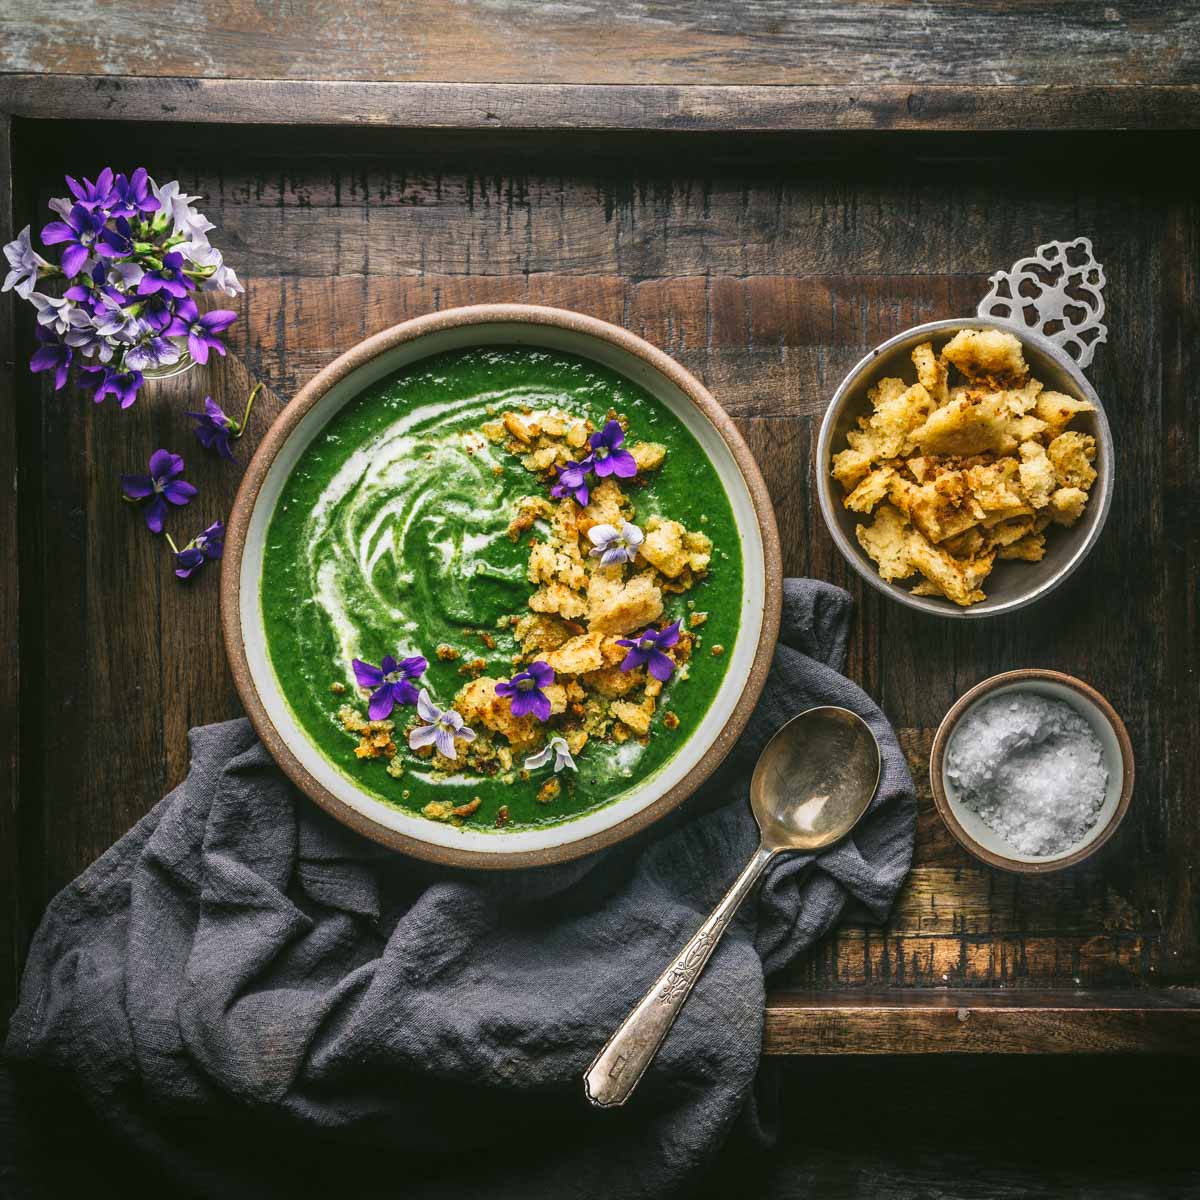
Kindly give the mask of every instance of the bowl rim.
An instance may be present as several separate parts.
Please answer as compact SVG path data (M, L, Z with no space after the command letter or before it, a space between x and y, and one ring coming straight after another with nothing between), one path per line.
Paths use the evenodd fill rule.
M588 315L547 306L520 304L480 304L439 311L407 320L368 337L345 351L308 381L275 418L247 466L228 519L220 583L221 620L225 650L237 690L254 730L292 783L329 815L368 838L418 859L449 866L495 870L546 866L583 857L630 837L680 805L713 773L739 739L764 687L778 637L782 606L782 555L774 510L758 464L729 416L700 381L667 354L628 330ZM520 851L476 851L438 845L390 829L354 809L324 787L290 750L267 711L254 682L243 639L240 601L242 562L252 514L271 465L303 418L335 385L373 359L399 346L436 333L465 326L505 324L550 326L604 341L643 361L682 391L720 435L741 473L755 513L763 549L763 613L758 640L744 686L727 723L686 775L660 796L613 825L588 836L547 847Z
M825 525L838 550L860 577L888 597L918 611L942 617L980 620L1013 612L1039 601L1066 581L1074 573L1094 548L1108 519L1114 483L1114 448L1111 429L1100 397L1080 367L1061 348L1037 332L1005 319L972 316L936 320L908 327L877 345L849 370L834 393L822 417L816 450L818 500ZM945 600L915 596L899 585L882 579L856 543L846 535L837 518L836 499L829 469L835 420L850 392L870 365L916 335L935 336L950 329L1000 328L1031 344L1054 360L1068 373L1085 398L1095 406L1098 438L1103 450L1103 471L1099 473L1099 486L1093 488L1088 505L1099 504L1099 515L1069 560L1045 581L1009 601L990 607L975 604L964 608Z
M1077 864L1098 851L1113 835L1129 808L1135 780L1135 768L1132 744L1124 722L1108 700L1092 686L1074 676L1050 669L1026 668L1004 672L987 678L962 695L942 719L932 743L929 767L930 781L936 808L950 832L967 851L990 866L1015 873L1035 875L1049 874ZM997 689L1031 681L1049 681L1065 686L1093 704L1109 723L1117 740L1122 760L1122 791L1116 807L1106 824L1090 842L1068 855L1043 862L1028 862L1004 856L984 846L969 834L957 818L943 783L944 754L951 735L962 717L976 702Z

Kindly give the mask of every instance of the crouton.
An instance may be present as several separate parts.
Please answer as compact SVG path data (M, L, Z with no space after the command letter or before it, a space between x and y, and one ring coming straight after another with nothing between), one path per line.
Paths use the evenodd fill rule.
M1096 454L1096 442L1094 437L1074 431L1069 431L1059 435L1048 445L1047 454L1054 467L1055 475L1061 487L1088 490L1096 478L1096 472L1091 464Z
M1082 513L1087 502L1087 493L1080 487L1065 487L1057 490L1051 495L1048 508L1054 522L1065 527L1071 527Z
M587 633L575 637L547 655L545 660L558 675L578 675L600 669L604 663L601 646L603 636L601 632L593 630Z
M1038 398L1036 406L1036 415L1046 423L1050 438L1056 437L1064 431L1074 417L1080 413L1095 411L1095 406L1087 400L1080 400L1055 391L1045 391Z
M964 329L958 332L942 350L943 357L970 379L987 378L1018 382L1023 381L1028 373L1028 367L1024 359L1020 341L1011 333L993 329L985 330Z
M953 455L971 455L983 452L1005 452L1015 448L1016 441L1004 428L1009 418L1000 395L996 393L971 392L952 400L932 413L912 434L912 440L926 454Z
M587 613L589 628L603 633L622 634L643 628L658 617L663 611L662 592L651 580L649 576L644 574L635 576L616 590L594 604L590 603Z
M907 518L897 509L888 503L878 507L871 525L860 524L856 529L856 537L863 549L877 564L881 577L887 580L903 579L914 573L908 550L913 531Z
M629 451L638 467L639 472L646 472L658 469L666 457L666 448L663 444L648 442L638 442L629 447Z
M1048 504L1051 494L1057 486L1054 468L1048 457L1044 446L1034 441L1022 442L1019 448L1020 457L1019 476L1021 487L1031 505L1036 509L1044 508Z

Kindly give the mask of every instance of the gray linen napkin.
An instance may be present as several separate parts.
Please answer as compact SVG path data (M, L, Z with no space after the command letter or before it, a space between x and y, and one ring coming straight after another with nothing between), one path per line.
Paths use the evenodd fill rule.
M291 788L243 719L192 730L189 777L52 902L33 943L6 1048L10 1060L52 1069L119 1135L145 1153L188 1193L234 1195L307 1194L324 1177L346 1190L350 1166L389 1180L391 1193L443 1196L658 1196L677 1189L706 1163L740 1115L756 1120L752 1092L760 1055L765 975L780 970L833 925L852 896L883 919L910 865L916 813L912 784L893 732L871 699L842 676L852 600L827 583L788 580L780 643L761 702L732 755L684 809L627 843L570 865L515 873L449 871L384 851L331 821ZM883 774L876 802L852 838L825 855L780 860L719 947L649 1073L625 1109L595 1112L583 1101L580 1075L601 1044L730 883L754 847L756 833L747 803L749 775L760 749L785 718L822 702L848 706L868 719L883 748ZM222 1136L204 1132L206 1120L252 1132L256 1152L235 1157Z

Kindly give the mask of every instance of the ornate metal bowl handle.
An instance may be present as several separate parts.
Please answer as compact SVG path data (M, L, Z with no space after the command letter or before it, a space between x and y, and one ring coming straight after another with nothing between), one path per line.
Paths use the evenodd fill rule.
M761 846L709 917L603 1047L584 1075L585 1091L591 1103L599 1107L618 1107L627 1100L656 1054L709 958L741 903L749 893L776 852Z
M1107 340L1107 329L1102 320L1105 312L1103 289L1106 281L1102 265L1095 259L1090 238L1080 237L1068 242L1052 241L1038 247L1034 255L1016 262L1009 271L998 271L990 278L991 288L977 308L977 317L1003 322L1038 333L1061 348L1082 369L1091 363L1095 347Z

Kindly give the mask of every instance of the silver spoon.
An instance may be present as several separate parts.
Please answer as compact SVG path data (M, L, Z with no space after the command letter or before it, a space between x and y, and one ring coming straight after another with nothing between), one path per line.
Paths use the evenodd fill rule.
M820 851L843 838L866 812L878 785L881 761L878 744L868 725L859 716L841 707L813 707L791 719L778 730L761 753L751 783L751 806L762 837L757 851L709 917L603 1047L583 1076L587 1099L597 1107L615 1107L624 1104L653 1060L711 954L740 905L777 853Z

